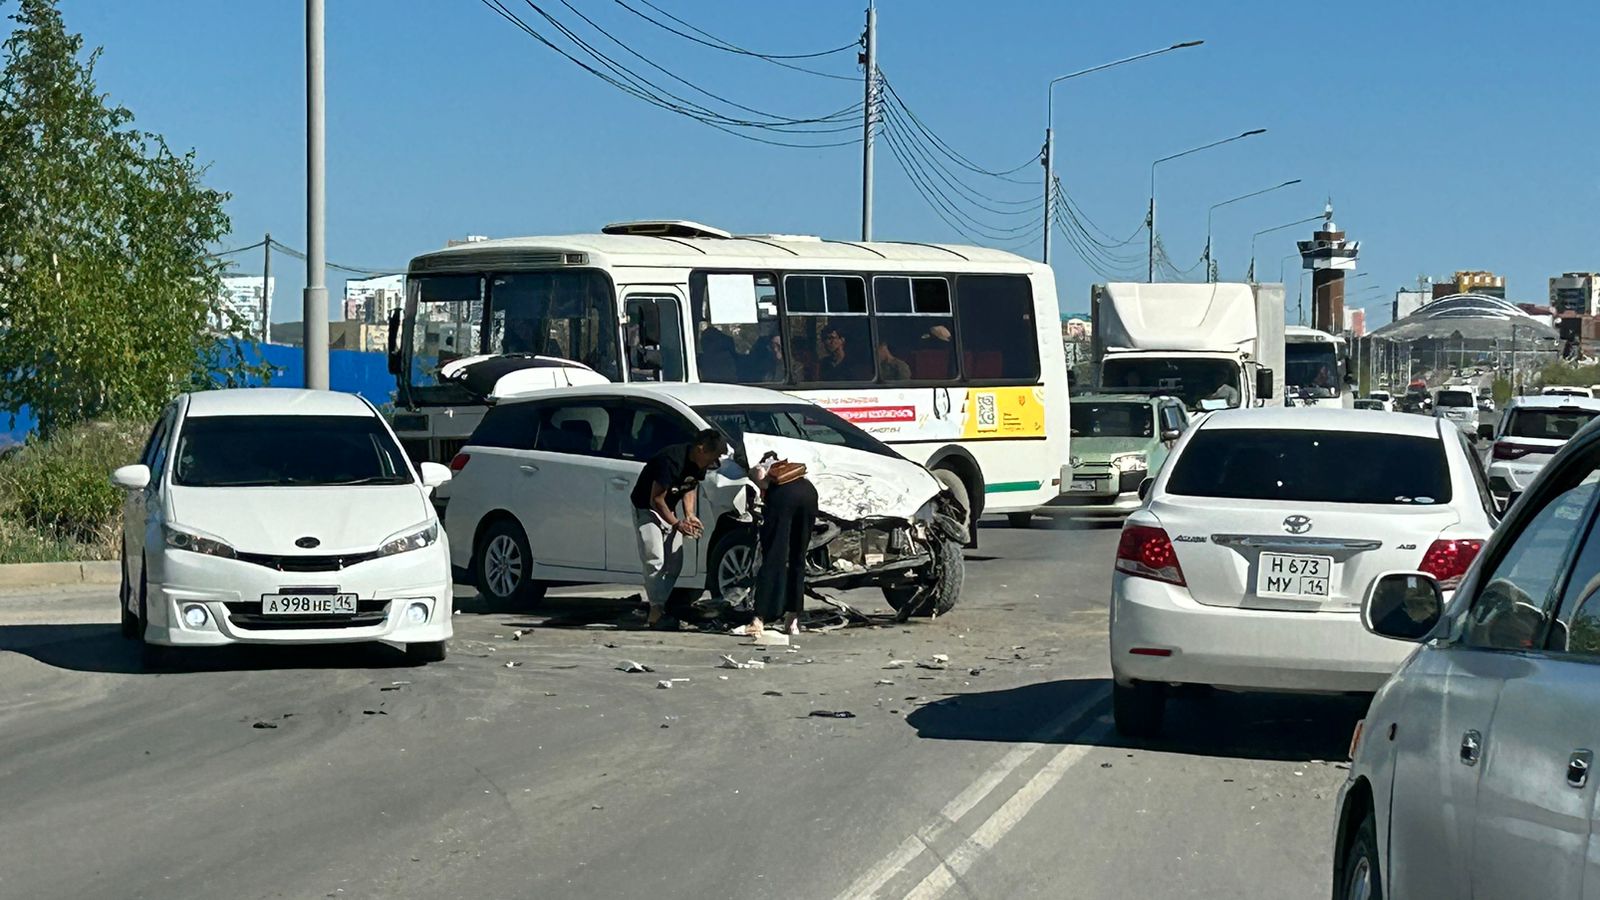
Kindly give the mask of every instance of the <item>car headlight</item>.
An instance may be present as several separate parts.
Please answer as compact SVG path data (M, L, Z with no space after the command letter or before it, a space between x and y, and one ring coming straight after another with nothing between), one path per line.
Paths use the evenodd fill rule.
M439 529L438 521L433 521L424 526L411 528L392 536L384 541L376 551L379 558L424 548L438 541Z
M219 539L199 534L192 531L168 525L164 529L164 544L169 548L225 558L235 558L235 549Z
M1143 454L1127 454L1114 458L1113 465L1121 472L1126 473L1148 471L1147 457Z

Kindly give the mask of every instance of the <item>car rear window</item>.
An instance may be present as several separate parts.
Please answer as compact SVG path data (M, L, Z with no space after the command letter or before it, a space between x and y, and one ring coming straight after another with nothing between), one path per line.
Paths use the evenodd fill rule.
M1451 486L1444 446L1438 438L1319 430L1204 429L1195 434L1175 463L1166 490L1173 494L1204 497L1363 504L1441 504L1451 500Z
M191 487L228 487L402 485L413 482L404 454L376 416L332 416L264 415L199 417L186 419L180 433L173 473L175 484Z
M1565 441L1572 437L1595 417L1595 411L1572 408L1540 409L1524 408L1511 411L1511 419L1507 426L1506 436L1526 438L1560 440Z
M1475 405L1475 398L1469 391L1440 391L1437 396L1436 405L1447 407L1471 407Z
M1074 401L1071 405L1071 437L1127 437L1148 438L1154 435L1154 420L1151 408L1147 403Z

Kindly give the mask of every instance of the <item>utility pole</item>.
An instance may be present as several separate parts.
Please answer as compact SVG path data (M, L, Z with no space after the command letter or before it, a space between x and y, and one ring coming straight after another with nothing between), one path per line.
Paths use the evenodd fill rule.
M865 73L862 190L862 241L872 241L874 145L873 134L876 116L876 12L873 0L869 0L866 16L863 62Z
M324 16L324 0L306 0L307 127L307 282L303 297L303 361L305 387L324 391L329 388L328 325L327 289L325 283L325 211Z
M1151 190L1146 222L1148 237L1147 283L1153 283L1154 268L1155 224L1154 166L1152 166L1151 181Z
M262 282L262 312L263 316L262 331L262 343L267 344L271 342L270 328L271 316L270 300L271 282L271 265L272 239L270 233L266 233L264 241L264 258Z
M1054 222L1053 213L1053 182L1054 178L1053 159L1053 125L1047 124L1042 155L1042 161L1044 169L1044 230L1041 260L1047 267L1050 263L1051 233ZM1051 95L1049 105L1053 113L1053 95Z

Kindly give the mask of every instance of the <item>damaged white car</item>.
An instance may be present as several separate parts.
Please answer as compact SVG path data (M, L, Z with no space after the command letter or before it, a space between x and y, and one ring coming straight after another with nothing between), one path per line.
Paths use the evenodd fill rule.
M720 384L610 384L541 390L495 403L451 465L455 475L444 507L458 580L476 584L483 595L495 601L537 602L552 584L637 583L640 569L630 493L645 463L664 447L688 441L697 430L714 426L729 436L731 452L699 487L698 514L707 527L703 537L689 541L675 601L686 602L706 591L737 604L749 597L758 560L755 524L760 513L758 493L745 474L749 463L768 452L805 465L819 496L819 514L807 559L808 584L841 588L880 587L891 607L909 615L945 614L957 603L965 573L961 547L968 541L967 512L950 488L919 464L908 461L865 432L823 408L771 390Z

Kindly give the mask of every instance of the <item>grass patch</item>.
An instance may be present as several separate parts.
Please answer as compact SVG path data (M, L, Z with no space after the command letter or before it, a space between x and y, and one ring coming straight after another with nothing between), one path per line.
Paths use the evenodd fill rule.
M0 459L0 563L57 561L116 558L123 493L109 483L109 474L114 468L137 460L149 426L132 421L93 422L68 430L47 441L34 440Z

